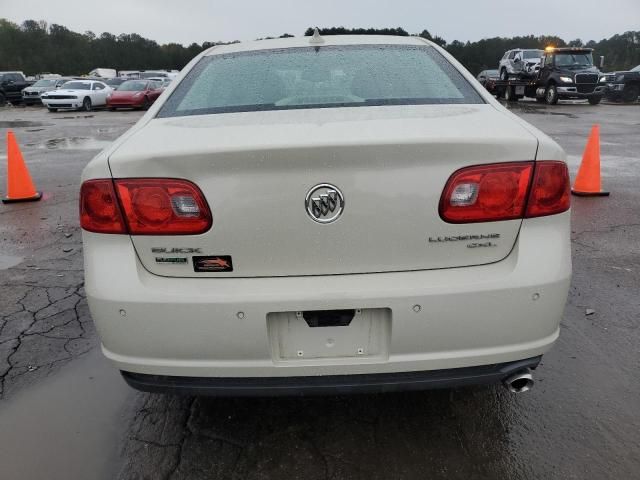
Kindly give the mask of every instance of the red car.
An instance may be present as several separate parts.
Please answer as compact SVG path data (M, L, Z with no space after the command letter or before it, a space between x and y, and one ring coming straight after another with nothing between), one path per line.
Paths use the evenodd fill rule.
M147 109L160 95L164 89L159 82L142 79L140 80L127 80L117 87L107 98L107 107L111 110L118 108L138 108Z

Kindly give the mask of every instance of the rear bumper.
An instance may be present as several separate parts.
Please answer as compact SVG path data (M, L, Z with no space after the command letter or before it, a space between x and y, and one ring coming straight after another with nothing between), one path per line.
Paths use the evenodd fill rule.
M127 372L120 372L126 382L133 388L146 392L182 394L204 396L258 397L369 393L384 393L402 391L416 391L432 389L494 384L499 382L511 375L527 368L536 369L542 357L536 357L519 361L479 366L429 371L373 374L290 377L210 378L150 375Z
M525 220L513 251L503 261L483 266L409 272L300 277L254 278L170 278L154 275L145 270L139 262L129 237L121 235L103 235L84 232L85 287L93 319L101 338L104 353L121 371L158 376L221 378L307 377L421 372L499 364L537 357L549 350L557 338L571 275L569 232L569 211L558 216ZM295 358L283 360L273 354L276 348L268 323L269 313L333 309L383 309L390 312L383 353L376 356L351 356L335 358ZM318 328L309 334L323 349L330 331Z

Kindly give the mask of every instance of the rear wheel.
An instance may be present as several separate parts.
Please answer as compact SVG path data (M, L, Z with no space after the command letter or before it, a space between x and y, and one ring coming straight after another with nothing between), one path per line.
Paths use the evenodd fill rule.
M88 112L92 110L92 103L90 98L89 97L85 97L83 101L81 109Z
M622 101L626 103L632 103L636 101L640 95L640 85L635 85L630 84L626 85L622 93Z
M600 96L592 96L588 98L588 100L589 104L594 105L596 105L600 103L602 99L602 97Z
M545 93L545 102L549 105L554 105L558 103L558 95L557 88L555 84L551 84L547 86Z

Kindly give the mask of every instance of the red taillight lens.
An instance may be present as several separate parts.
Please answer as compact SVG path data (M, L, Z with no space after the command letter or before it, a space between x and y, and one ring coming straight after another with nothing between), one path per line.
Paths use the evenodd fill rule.
M539 161L533 162L502 163L475 166L464 168L454 173L449 179L441 197L439 209L441 218L450 223L473 223L535 217L556 214L568 210L570 205L570 191L568 171L565 163L556 161Z
M186 180L150 178L146 179L116 179L115 183L130 235L194 235L206 232L212 226L212 218L209 208L203 195L196 185Z
M454 173L448 182L442 195L439 208L441 218L450 223L474 223L522 218L525 210L528 189L533 170L533 162L518 162L483 165L464 168Z
M125 225L123 219L116 197L112 179L87 180L82 184L80 196L80 223L82 228L90 232L120 234L126 233Z
M100 233L111 233L139 235L196 235L206 232L212 226L212 216L207 203L201 191L192 182L176 179L107 179L89 180L82 184L80 198L80 213L81 227L88 231Z
M556 161L541 161L536 163L534 176L529 197L526 214L527 218L543 216L560 213L566 211L570 208L570 184L568 170L565 163Z

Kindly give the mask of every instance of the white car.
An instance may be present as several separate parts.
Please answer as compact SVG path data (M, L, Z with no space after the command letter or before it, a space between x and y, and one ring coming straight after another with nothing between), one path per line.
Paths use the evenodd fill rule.
M171 79L167 77L151 77L146 80L154 81L158 83L163 89L168 87L171 83Z
M502 381L511 391L522 392L532 387L532 371L557 339L571 276L569 183L564 151L547 136L503 108L455 59L438 46L419 37L319 35L212 47L194 59L134 127L89 163L83 173L80 206L87 299L106 355L120 369L129 385L142 390L218 395L272 395L420 389Z
M41 94L41 101L51 112L55 112L59 109L72 109L90 111L95 107L105 106L107 97L114 90L102 81L86 80L72 80L61 86L58 90L47 92Z

